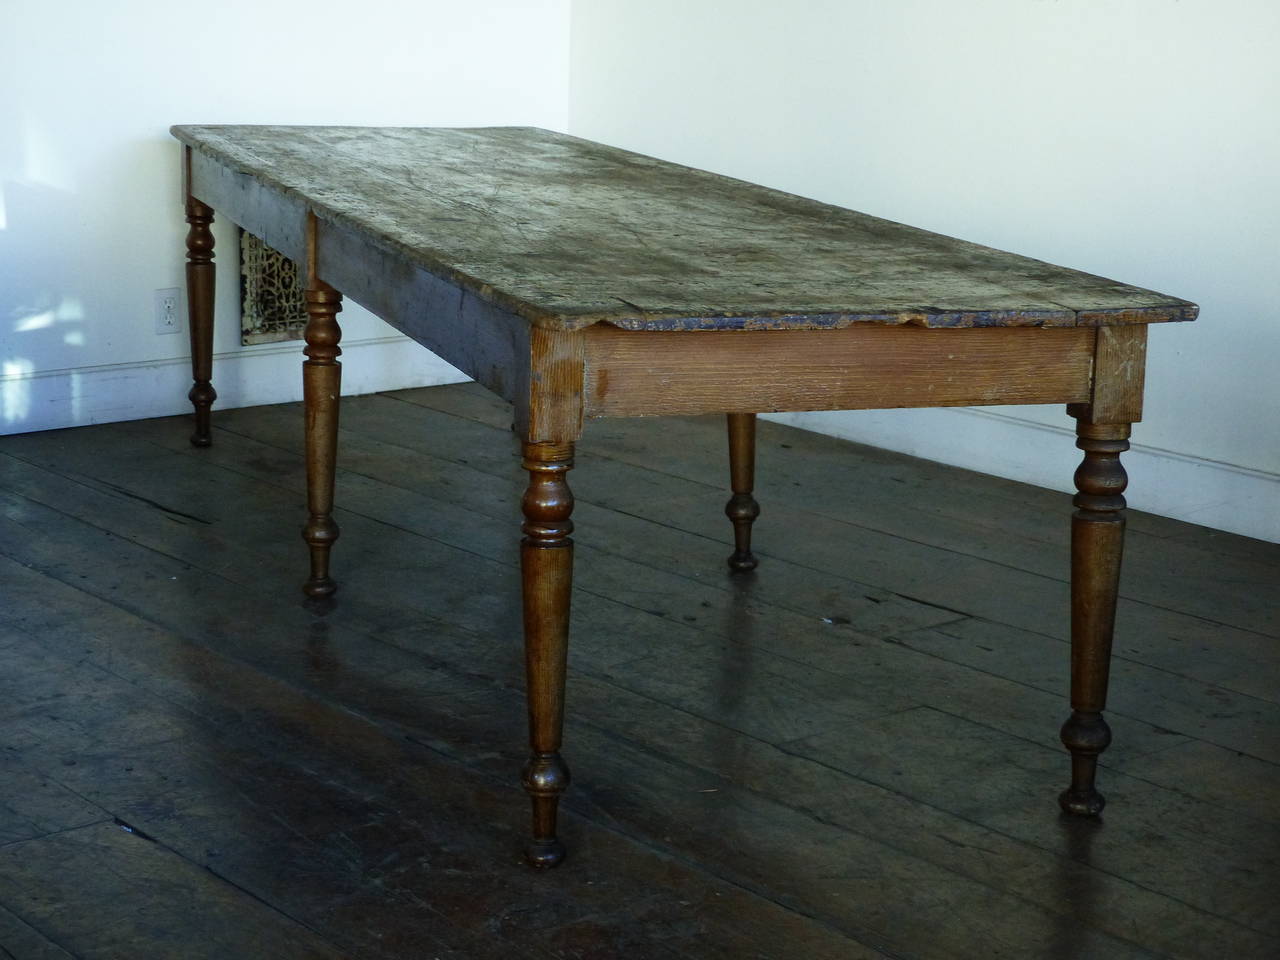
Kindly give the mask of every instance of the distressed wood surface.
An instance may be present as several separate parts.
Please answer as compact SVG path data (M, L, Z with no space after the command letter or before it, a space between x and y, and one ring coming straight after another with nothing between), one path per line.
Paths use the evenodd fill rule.
M584 414L584 337L580 334L534 328L530 333L527 366L528 374L527 402L523 393L514 404L516 428L528 442L573 442L581 432Z
M976 329L950 331L864 325L829 331L673 332L637 332L602 324L586 332L586 400L588 417L854 409L1014 403L1068 403L1089 399L1096 331L1087 328L998 330Z
M1089 416L1094 423L1134 423L1142 420L1145 377L1145 365L1147 341L1147 327L1143 325L1119 327L1098 327L1094 368L1093 391L1089 406Z
M296 262L303 263L307 255L307 233L308 205L304 198L281 191L257 178L239 173L211 156L198 150L191 150L187 183L192 195Z
M302 207L454 285L538 325L570 330L603 321L631 330L839 328L861 322L937 327L1114 325L1193 319L1198 308L1184 300L631 152L536 128L389 128L240 126L175 126L171 132L195 151L193 190L209 205L231 204L252 230L289 254Z

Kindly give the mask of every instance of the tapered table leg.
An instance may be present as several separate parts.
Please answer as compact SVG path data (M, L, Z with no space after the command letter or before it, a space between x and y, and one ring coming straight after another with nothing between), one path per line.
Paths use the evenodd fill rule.
M536 867L553 867L562 861L566 852L556 833L558 799L569 783L569 772L560 755L573 561L572 520L573 498L566 477L573 464L573 443L524 443L522 463L530 478L522 502L524 517L521 551L524 625L531 756L523 771L522 784L532 799L532 837L526 847L526 859Z
M305 333L307 359L303 365L307 490L309 517L301 533L310 548L311 573L303 588L308 595L315 597L329 596L337 589L329 573L330 551L340 531L332 516L334 494L341 369L339 361L341 332L336 316L341 309L342 295L322 281L313 280L306 293L308 320Z
M1130 424L1089 423L1089 407L1071 410L1077 418L1077 446L1084 451L1084 458L1076 473L1071 555L1072 649L1071 694L1072 714L1062 728L1061 739L1072 755L1072 783L1058 798L1062 809L1072 814L1097 815L1106 802L1094 786L1098 755L1110 744L1111 732L1102 715L1105 705L1123 545L1126 475L1119 455L1129 447Z
M190 442L195 446L204 447L211 445L211 407L217 395L211 384L215 281L214 240L210 227L214 219L213 210L188 194L186 201L186 221L189 225L186 241L187 255L186 276L193 384L187 397L193 403L195 426Z
M725 508L726 515L734 525L735 551L728 559L729 567L740 572L754 569L758 562L750 550L752 526L760 511L758 503L753 496L755 456L756 413L729 413L727 417L731 486L733 493Z

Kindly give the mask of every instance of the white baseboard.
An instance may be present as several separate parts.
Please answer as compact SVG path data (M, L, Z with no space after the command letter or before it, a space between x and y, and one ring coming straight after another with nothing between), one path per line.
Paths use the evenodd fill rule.
M1073 492L1072 477L1081 455L1074 445L1074 431L1064 414L1064 427L1050 426L998 412L974 408L771 414L771 420L935 461L1057 490ZM1130 481L1126 497L1131 508L1268 541L1280 543L1280 475L1198 458L1135 443L1123 459Z
M25 373L12 372L0 377L0 435L187 413L192 409L186 395L191 383L190 362L186 357ZM288 341L279 344L238 349L214 355L213 383L218 395L215 410L301 400L302 342ZM342 342L343 394L360 394L467 380L465 375L401 335Z

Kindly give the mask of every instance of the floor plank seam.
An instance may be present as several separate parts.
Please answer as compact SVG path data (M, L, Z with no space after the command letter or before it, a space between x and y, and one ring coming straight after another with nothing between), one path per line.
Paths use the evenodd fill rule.
M340 941L335 940L313 925L291 914L287 911L265 899L249 888L222 874L211 865L201 864L188 858L162 841L156 840L158 846L195 867L204 871L253 900L272 912L286 919L309 932L322 942L338 950L344 954L348 952Z
M0 843L0 850L12 847L33 841L39 841L112 822L113 818L107 811L103 810L105 816L99 819L33 835L7 841ZM45 778L83 799L80 795L51 776ZM86 802L102 810L100 805L86 800Z
M67 946L59 941L52 935L30 921L12 909L0 902L0 908L28 929L32 930L35 934L65 953L73 960L83 960L83 956L73 951ZM18 960L25 960L8 951L1 943L0 949L4 949L6 956Z
M1270 706L1280 706L1280 700L1270 700L1252 693L1238 690L1219 681L1208 681L1201 678L1182 673L1142 660L1138 660L1113 650L1112 655L1112 662L1122 662L1131 664L1189 682L1223 690L1243 698ZM1057 643L1069 652L1071 640L1010 624L1006 624L974 614L970 619L982 623L988 623L998 627L1008 627L1030 635ZM943 628L948 626L953 627L962 620L958 619L953 621L912 629L911 633L933 630L960 641L969 639L949 632ZM1261 639L1269 639L1258 634Z
M172 518L180 518L197 522L206 525L212 525L213 521L188 513L181 511L135 493L117 485L98 478L89 478L96 484L151 507Z
M957 720L966 722L1018 740L1055 754L1062 752L1047 744L990 725L975 717L956 714L941 706L928 703L927 708L952 717ZM1189 741L1204 743L1270 766L1280 766L1265 759L1254 756L1240 750L1187 734L1177 734L1187 737ZM1125 778L1147 782L1118 767L1099 759L1106 766L1116 774ZM1120 717L1140 723L1148 723L1139 718L1109 710L1108 715L1114 717ZM1255 820L1261 825L1268 825L1267 821L1260 820L1247 813L1236 810L1236 815ZM1164 751L1157 750L1149 752L1134 754L1138 758L1151 756ZM1177 793L1182 793L1175 788L1160 784L1152 784L1164 789ZM1189 794L1181 794L1190 798Z

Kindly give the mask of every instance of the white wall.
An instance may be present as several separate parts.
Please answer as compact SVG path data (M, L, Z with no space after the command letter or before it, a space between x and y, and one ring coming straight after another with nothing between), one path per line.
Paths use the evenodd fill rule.
M592 0L573 8L570 132L1152 288L1201 303L1200 321L1151 329L1146 421L1134 428L1135 450L1127 456L1133 507L1280 541L1280 112L1280 4L1273 0L793 0ZM834 434L1041 485L1067 490L1078 455L1060 407L1002 408L788 415L780 419Z
M153 290L182 286L184 225L179 193L179 148L166 132L173 123L334 123L412 125L534 124L563 129L566 124L569 0L364 0L357 4L327 0L220 0L211 4L168 0L0 0L0 433L184 412L190 379L187 336L154 334ZM214 380L221 408L299 398L300 343L240 347L234 233L225 221L216 224L219 269ZM460 374L349 301L344 312L344 392L362 392L462 379Z

